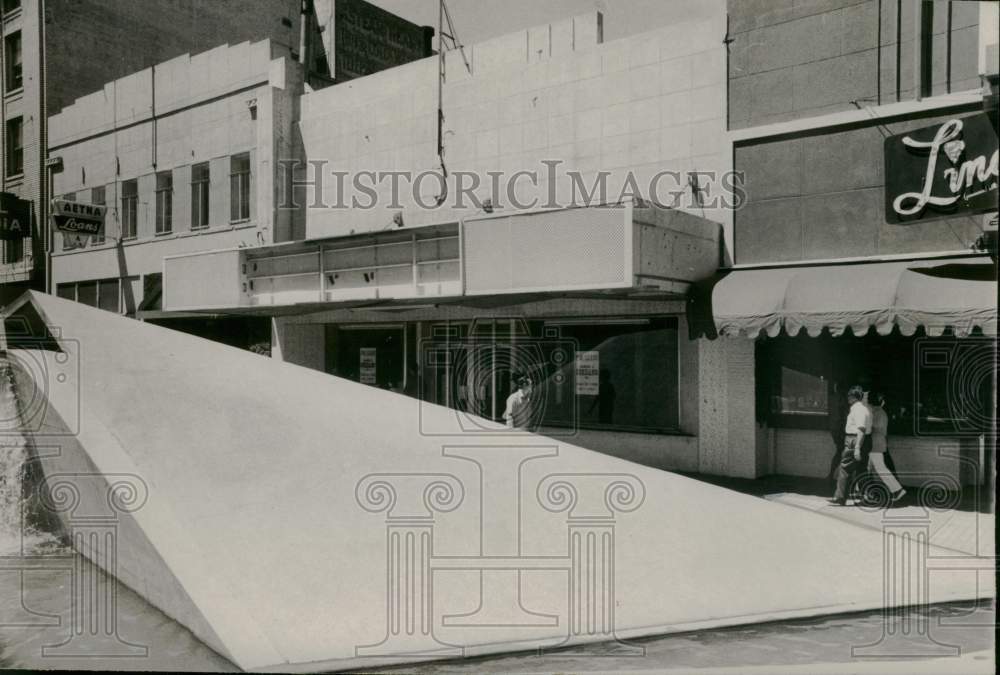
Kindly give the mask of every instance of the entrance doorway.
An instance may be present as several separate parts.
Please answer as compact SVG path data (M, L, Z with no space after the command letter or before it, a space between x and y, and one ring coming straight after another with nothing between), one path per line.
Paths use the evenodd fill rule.
M347 326L329 327L327 340L334 342L330 351L334 357L327 368L332 374L365 384L395 391L402 392L404 383L405 349L405 333L403 325L369 326L359 327Z
M490 319L471 322L448 322L432 324L421 343L421 396L424 400L502 423L507 398L514 389L513 380L517 373L531 374L537 381L538 359L525 358L532 352L519 348L518 337L528 338L523 321L504 319Z

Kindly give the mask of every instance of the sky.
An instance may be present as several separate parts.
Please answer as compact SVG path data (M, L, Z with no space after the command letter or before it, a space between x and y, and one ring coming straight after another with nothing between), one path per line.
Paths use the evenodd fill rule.
M604 40L609 41L672 23L706 18L717 11L725 11L725 0L446 0L458 36L463 44L473 44L495 36L599 9L604 14ZM420 25L438 26L438 0L369 0L380 7Z

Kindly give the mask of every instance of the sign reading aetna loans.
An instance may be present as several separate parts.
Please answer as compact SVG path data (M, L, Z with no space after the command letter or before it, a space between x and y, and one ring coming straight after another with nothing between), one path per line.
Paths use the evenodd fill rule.
M985 113L968 117L951 119L944 123L887 138L885 142L886 208L886 222L896 224L904 224L996 210L998 202L998 135Z
M98 235L102 233L107 209L105 205L90 204L65 200L53 200L53 219L56 229L62 232L85 235Z

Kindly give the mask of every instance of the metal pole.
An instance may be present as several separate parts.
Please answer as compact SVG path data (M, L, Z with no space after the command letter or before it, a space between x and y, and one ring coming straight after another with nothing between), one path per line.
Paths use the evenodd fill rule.
M914 97L916 101L922 100L922 95L923 75L922 71L923 53L923 37L922 32L924 9L924 4L923 0L918 0L914 5L914 40L913 57Z
M49 216L50 188L52 171L48 164L47 109L47 91L45 17L45 0L38 0L39 62L39 119L38 123L39 133L38 137L39 151L39 205L38 209L39 227L44 236L45 244L45 293L52 294L52 264L53 234Z

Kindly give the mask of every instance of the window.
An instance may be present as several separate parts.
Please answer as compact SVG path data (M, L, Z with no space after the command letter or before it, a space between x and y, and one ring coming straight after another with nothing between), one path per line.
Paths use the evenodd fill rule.
M22 89L23 83L22 43L20 30L7 35L4 39L5 83L5 92L7 93Z
M159 235L172 232L172 172L167 171L165 172L160 172L156 174L156 220L155 233Z
M23 172L23 118L18 117L7 120L6 127L6 164L5 169L7 177L20 176Z
M827 349L821 340L790 340L778 353L779 357L772 372L773 384L770 406L770 413L780 415L826 417L829 413L828 397L829 393L828 371L831 365Z
M209 227L209 198L210 176L209 162L192 165L191 191L192 195L191 229L197 229Z
M122 181L121 214L121 225L122 239L131 239L137 237L138 184L136 179Z
M88 282L81 282L77 284L77 301L83 304L93 307L97 307L97 293L98 285L96 281L92 281Z
M9 13L21 7L21 0L3 0L2 10L4 14Z
M91 188L91 203L97 205L106 205L105 187L103 186ZM105 241L105 233L103 227L100 233L92 236L91 241L94 244L103 244Z
M58 284L56 290L57 296L63 298L76 301L86 305L117 313L121 313L121 283L119 277L94 281L86 281Z
M3 263L10 264L21 262L24 257L24 239L19 238L3 241Z
M668 431L680 429L678 321L672 318L637 318L601 321L597 319L585 322L546 322L537 342L543 353L544 375L535 375L536 388L542 388L545 404L542 423L557 426L576 426L580 428L607 428L643 431Z
M249 220L250 216L250 160L248 152L231 157L230 176L231 198L231 210L230 221L235 222Z
M120 313L120 290L119 279L114 279L102 280L98 282L98 302L97 306L101 309L116 313Z
M57 285L57 297L74 301L76 300L76 284L72 283L63 283Z
M974 363L985 354L991 359L996 342L977 337L958 339L947 336L929 338L919 331L913 336L877 335L832 337L828 335L766 338L757 343L757 377L763 391L756 405L767 408L769 424L776 427L822 429L837 433L843 432L847 411L846 392L851 385L859 385L867 392L880 392L885 396L890 435L927 435L983 432L989 423L990 378L968 378L960 386L964 388L961 396L952 395L957 380L965 376L961 362Z

